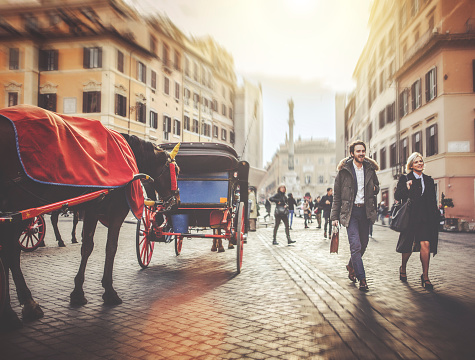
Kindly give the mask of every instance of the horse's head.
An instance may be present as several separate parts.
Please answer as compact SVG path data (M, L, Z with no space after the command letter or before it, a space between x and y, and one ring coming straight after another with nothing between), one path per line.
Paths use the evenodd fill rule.
M180 201L179 190L177 184L177 179L179 172L179 168L175 160L180 144L177 144L174 149L170 153L157 146L154 146L154 154L157 162L154 168L157 169L156 173L150 176L154 177L153 188L158 194L160 198L164 203L165 211L170 210L177 207Z

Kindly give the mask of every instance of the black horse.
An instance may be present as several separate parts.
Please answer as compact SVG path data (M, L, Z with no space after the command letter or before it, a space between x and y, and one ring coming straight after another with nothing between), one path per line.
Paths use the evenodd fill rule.
M18 157L17 152L14 128L8 120L0 115L0 187L0 212L17 211L41 206L73 198L98 189L85 188L45 184L33 181L25 173ZM126 187L113 190L103 198L86 203L81 206L84 210L83 239L81 250L81 263L74 281L76 285L70 296L71 304L82 305L87 303L83 289L84 277L87 261L94 247L93 238L98 220L107 222L108 226L105 267L102 282L104 289L103 299L105 304L114 305L122 302L112 285L112 272L120 228L129 210L126 198ZM18 241L27 221L14 223L0 223L0 253L6 275L4 290L5 307L0 315L0 327L9 329L22 326L21 322L11 307L9 292L8 276L11 271L22 310L24 320L40 319L43 315L42 309L33 298L22 273L20 265L20 247ZM149 198L156 199L155 191L163 201L174 204L179 204L179 194L171 190L170 168L178 172L178 167L170 167L169 164L174 162L175 150L171 154L150 143L136 137L123 134L135 156L139 172L149 175L155 180L144 185Z

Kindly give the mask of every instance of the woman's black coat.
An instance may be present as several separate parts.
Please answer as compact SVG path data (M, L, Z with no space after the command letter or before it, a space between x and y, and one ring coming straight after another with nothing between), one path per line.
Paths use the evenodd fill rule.
M277 203L276 204L276 208L275 212L277 212L277 207L288 207L288 199L285 195L285 193L278 191L276 194L269 198L269 201Z
M425 187L424 194L422 194L422 184L420 179L416 179L412 171L406 175L402 175L399 179L395 193L395 199L401 201L405 201L410 197L412 202L410 222L408 230L400 233L397 249L397 252L406 253L414 251L420 251L420 246L419 239L415 239L414 245L413 240L417 230L419 234L422 226L423 231L430 244L430 253L437 254L438 238L438 225L440 214L437 204L434 180L430 176L423 174L423 178ZM406 182L412 179L412 184L409 191Z

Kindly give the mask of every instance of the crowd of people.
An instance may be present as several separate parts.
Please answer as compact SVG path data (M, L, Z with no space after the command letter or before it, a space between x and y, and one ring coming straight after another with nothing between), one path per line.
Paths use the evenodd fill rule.
M394 193L394 202L390 210L384 201L377 203L376 197L380 190L378 177L376 173L380 168L374 159L366 157L366 144L362 141L355 141L349 148L350 156L341 160L337 168L337 174L333 188L329 187L323 197L318 196L313 200L309 193L305 194L302 203L305 229L309 228L314 214L317 222L317 228L321 230L323 221L324 237L330 239L332 235L332 228L345 227L347 232L351 255L346 267L349 279L353 282L359 282L359 290L365 292L369 291L362 257L366 251L374 222L381 219L382 225L386 225L385 219L391 220L391 216L397 204L402 204L411 200L409 225L400 232L396 251L402 254L399 276L402 282L407 282L406 266L412 252L420 252L420 259L422 267L421 286L430 290L433 286L429 278L429 267L430 253L437 254L438 235L441 213L437 205L434 181L431 177L423 173L424 161L422 154L416 152L409 156L406 165L406 174L401 176ZM284 223L288 245L296 242L290 238L297 202L292 193L286 194L286 186L283 184L278 187L277 193L265 201L266 214L264 220L271 217L271 202L275 203L273 241L273 245L278 245L277 234L281 222Z

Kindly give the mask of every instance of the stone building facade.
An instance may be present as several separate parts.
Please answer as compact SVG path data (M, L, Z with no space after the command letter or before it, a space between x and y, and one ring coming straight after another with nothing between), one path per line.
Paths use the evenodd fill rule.
M373 4L369 21L370 35L353 74L357 84L353 93L348 96L345 105L345 143L340 145L348 152L348 144L357 139L361 139L368 143L367 153L380 163L381 170L378 174L381 185L381 192L378 199L391 206L397 180L404 171L404 165L409 155L415 151L420 152L425 158L426 167L425 172L434 178L437 186L438 202L444 197L452 198L455 208L446 208L446 217L455 217L472 223L475 218L475 124L474 119L475 87L475 3L470 0L397 0L376 0Z

